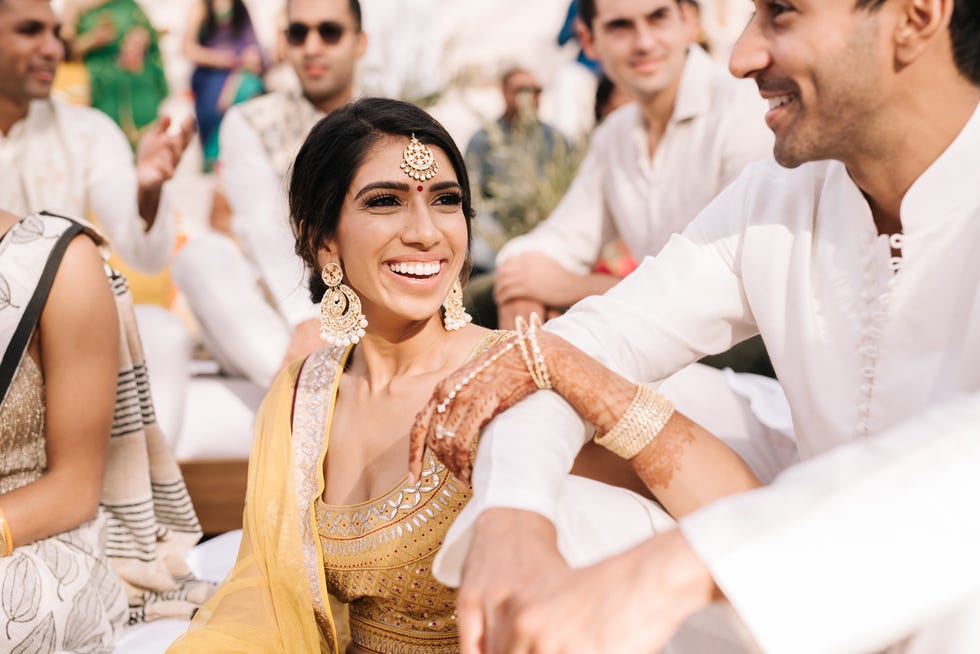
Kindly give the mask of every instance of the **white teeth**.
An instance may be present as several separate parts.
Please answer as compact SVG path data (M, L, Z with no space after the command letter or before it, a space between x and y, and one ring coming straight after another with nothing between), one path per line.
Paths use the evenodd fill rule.
M417 276L431 276L437 274L441 268L440 262L414 262L412 263L397 263L389 264L389 268L396 273Z
M785 95L772 98L768 99L770 110L778 107L791 101L792 97L791 95Z

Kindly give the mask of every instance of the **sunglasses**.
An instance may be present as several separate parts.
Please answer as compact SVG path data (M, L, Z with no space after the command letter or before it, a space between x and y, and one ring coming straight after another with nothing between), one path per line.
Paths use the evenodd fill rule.
M347 28L343 25L339 23L329 21L325 21L313 26L304 23L294 22L289 24L285 30L285 37L288 44L295 47L301 46L305 43L310 31L314 28L318 33L320 38L326 45L335 45L341 40Z

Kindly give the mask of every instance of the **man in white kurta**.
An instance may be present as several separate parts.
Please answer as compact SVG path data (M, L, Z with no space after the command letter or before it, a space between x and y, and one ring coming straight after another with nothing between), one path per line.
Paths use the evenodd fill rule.
M111 248L133 267L148 272L156 272L167 264L174 248L175 224L168 202L166 185L194 129L189 121L171 135L160 123L141 141L136 166L128 141L112 120L97 110L65 104L50 98L52 74L64 57L64 45L48 27L56 25L56 18L47 1L21 1L0 3L0 144L0 207L22 216L42 210L95 218L105 233ZM158 421L168 434L180 429L191 347L185 326L176 316L157 306L138 305L137 315L149 365ZM23 25L42 25L34 32L26 32Z
M548 218L529 233L511 240L498 253L494 293L501 328L513 328L513 317L551 308L564 308L589 295L603 293L619 279L609 274L590 274L604 244L621 238L637 260L657 253L674 233L678 232L750 163L767 157L773 141L761 118L765 110L751 83L736 79L693 42L692 8L684 2L661 3L650 0L596 0L594 16L579 13L592 23L580 31L585 49L602 62L606 74L637 100L609 115L591 136L587 155L566 194ZM624 32L635 32L634 41L623 46ZM648 17L652 10L669 12L653 21ZM627 21L629 28L616 29L619 20Z
M275 92L230 108L221 126L219 171L222 187L232 208L232 227L238 242L214 231L197 237L181 250L174 262L173 274L201 327L203 341L225 372L267 387L285 361L303 356L318 345L318 306L310 299L303 262L295 253L286 195L287 175L291 162L312 126L329 111L348 102L352 96L355 64L366 48L366 37L348 0L291 0L287 6L289 29L307 30L302 41L287 42L287 57L299 78L301 90ZM318 32L317 26L325 24L339 25L342 30L338 42L329 44Z
M791 407L802 462L766 488L716 502L622 555L569 575L541 597L524 578L511 580L479 558L468 558L461 594L475 591L496 599L477 616L461 609L460 624L481 624L501 652L562 651L572 642L588 651L618 651L615 644L639 633L645 651L656 651L679 623L722 592L756 644L765 652L974 652L980 650L980 572L975 553L980 537L975 501L980 495L980 340L980 258L980 196L975 185L980 163L980 62L964 48L953 65L950 42L976 43L980 25L951 0L930 4L896 1L875 10L854 8L850 0L829 0L790 17L762 4L733 55L732 69L755 79L773 107L766 119L776 134L776 163L754 164L658 254L605 296L586 300L547 327L632 380L659 380L693 360L759 331L763 336ZM474 497L448 535L436 572L457 580L467 545L476 541L506 562L511 551L538 551L547 540L518 537L547 520L562 526L560 494L573 458L592 431L553 393L538 393L492 421L483 434L474 472ZM865 74L836 76L836 93L809 81L835 65ZM576 626L582 616L619 636L600 641ZM486 533L508 528L513 537L487 543ZM805 38L838 29L835 43ZM528 610L504 613L509 601ZM886 146L865 160L869 145ZM868 95L882 100L869 111ZM562 616L559 629L546 615Z
M747 164L768 157L773 141L762 120L764 107L751 84L734 79L725 69L712 61L698 45L689 48L673 110L664 134L651 157L640 103L632 102L611 113L592 133L587 153L571 186L548 218L529 233L512 239L502 249L497 259L498 265L520 254L533 251L543 253L569 271L583 276L590 272L604 244L614 238L622 238L638 259L658 253L673 234L683 231L692 218L741 172Z
M299 93L279 90L230 109L221 125L219 178L233 211L232 228L238 243L223 234L209 231L192 239L175 258L173 270L175 280L201 326L202 339L225 373L244 377L266 387L278 369L295 330L306 321L315 319L317 308L306 289L304 266L293 250L294 238L289 226L285 188L288 163L322 113ZM260 125L264 124L274 137L263 140Z
M116 253L132 266L148 272L158 271L166 265L172 252L175 236L175 222L167 209L166 192L151 225L140 217L137 205L137 176L131 148L118 127L104 114L91 108L70 105L51 99L30 101L26 115L12 126L7 134L0 134L0 164L8 173L0 177L0 206L18 215L26 215L41 209L84 217L89 208L95 215Z

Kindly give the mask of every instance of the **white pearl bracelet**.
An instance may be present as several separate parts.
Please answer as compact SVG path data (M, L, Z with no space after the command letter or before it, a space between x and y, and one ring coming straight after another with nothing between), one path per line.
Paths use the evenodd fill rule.
M510 340L507 345L494 354L483 363L462 378L436 408L437 413L442 414L446 411L449 405L455 398L458 392L462 390L466 385L484 371L515 346L515 340ZM446 433L445 431L440 433Z

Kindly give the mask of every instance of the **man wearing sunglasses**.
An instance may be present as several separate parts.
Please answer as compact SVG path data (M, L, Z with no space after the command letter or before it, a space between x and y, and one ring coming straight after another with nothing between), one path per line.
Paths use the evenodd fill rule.
M349 102L353 94L355 65L366 50L367 38L361 28L361 9L358 0L288 0L287 22L282 34L286 58L298 77L300 90L274 92L229 109L221 128L219 174L233 211L232 225L238 242L214 232L196 238L177 255L172 272L202 328L202 339L226 373L243 376L262 386L267 386L283 363L304 355L318 346L318 307L311 302L306 288L302 263L293 250L294 238L288 226L284 181L294 154L313 125L325 114Z

